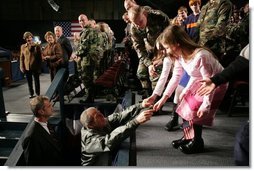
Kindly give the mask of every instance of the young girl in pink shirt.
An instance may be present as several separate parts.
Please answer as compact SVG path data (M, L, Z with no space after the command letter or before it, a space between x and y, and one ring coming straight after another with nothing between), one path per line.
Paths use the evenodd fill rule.
M202 125L212 126L216 111L223 98L227 88L227 84L219 85L211 94L200 97L196 94L196 90L201 86L201 80L211 77L217 73L221 72L223 68L216 58L214 54L209 50L200 46L190 39L187 33L179 26L170 26L162 32L161 44L165 49L167 54L171 57L174 62L173 74L161 98L153 107L154 110L158 111L172 94L179 83L184 71L185 70L190 77L190 80L180 95L178 105L176 112L186 121L183 125L184 135L181 139L173 141L172 144L174 148L179 148L182 152L187 154L201 152L204 148L204 142L202 136ZM160 93L155 90L152 96L156 96Z

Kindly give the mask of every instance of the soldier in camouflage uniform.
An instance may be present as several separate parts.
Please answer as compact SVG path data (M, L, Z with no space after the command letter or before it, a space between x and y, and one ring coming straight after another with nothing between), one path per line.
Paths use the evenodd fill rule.
M85 87L86 95L86 99L79 101L82 103L90 102L90 103L94 102L95 91L94 88L94 81L96 78L96 65L98 65L100 53L101 53L101 48L99 47L100 37L97 29L93 28L92 28L86 15L82 14L81 14L78 19L80 24L83 29L80 34L80 40L77 52L77 57L76 61L80 61L81 65L81 76Z
M210 0L201 8L201 12L198 20L197 23L199 31L199 43L201 46L205 46L212 50L219 59L224 55L225 51L225 41L226 27L229 21L232 11L232 3L228 0Z
M98 42L98 49L96 49L100 52L98 57L97 58L96 62L96 66L94 74L94 80L96 80L102 73L102 71L100 69L100 64L103 57L104 49L105 49L104 47L105 45L103 33L101 31L98 27L96 21L93 19L89 19L89 23L90 27L96 29L98 34L98 39L97 44Z
M250 4L246 3L243 9L244 15L242 19L237 23L231 23L231 24L227 26L226 39L226 54L223 59L223 63L222 63L224 67L228 66L239 54L242 49L249 43L249 7L248 5Z
M146 90L146 95L149 95L151 91L151 83L150 83L148 71L149 67L152 67L152 63L151 58L153 57L155 42L157 38L170 23L169 24L169 19L167 15L161 11L142 7L137 5L132 7L128 10L128 15L132 24L130 32L132 41L133 42L133 46L137 53L139 60L139 64L137 72L137 76L141 82L142 88Z
M111 44L110 46L110 42L108 33L106 32L108 28L107 29L108 25L108 24L104 22L98 22L96 25L96 27L100 30L102 42L101 43L101 47L103 51L103 55L102 53L101 56L102 54L101 59L99 66L99 72L102 73L108 68L107 63L108 58L107 60L108 56L109 58L108 54L108 49L109 51L111 47L109 47L113 45Z
M133 45L132 34L136 35L137 38L138 36L138 34L142 34L141 30L138 29L135 25L135 24L130 21L128 14L128 10L133 7L137 7L139 6L136 2L135 0L124 0L124 6L127 12L126 16L128 16L129 24L129 35L131 43L132 49L134 49L135 53L135 58L137 54L138 56L136 48L135 49ZM151 86L151 84L148 78L148 72L143 72L143 76L144 75L142 78L146 78L147 81L141 81L139 77L140 74L137 73L140 73L137 68L140 68L142 72L142 68L141 66L139 67L139 63L134 69L135 69L135 75L137 75L137 78L140 80L141 84L143 90L138 92L138 94L143 95L148 92L146 90L150 88ZM142 6L140 7L147 11L152 10L152 8L148 6ZM136 60L139 61L139 58ZM147 67L142 67L145 68Z
M99 111L95 108L91 107L82 112L80 117L80 121L84 127L81 130L81 165L86 166L96 166L111 165L107 159L112 156L112 152L114 152L121 142L133 133L139 125L144 123L150 119L153 113L153 109L140 111L149 106L143 102L130 106L123 111L114 113L106 117Z

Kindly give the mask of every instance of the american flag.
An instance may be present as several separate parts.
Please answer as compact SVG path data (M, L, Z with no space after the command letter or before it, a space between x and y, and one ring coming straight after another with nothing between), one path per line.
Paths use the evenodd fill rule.
M73 21L54 21L53 24L54 28L56 26L61 26L63 29L63 35L67 37L72 37L75 32L80 32L82 29L77 20Z
M193 122L191 119L188 124L189 124L189 125L185 127L186 126L183 126L184 136L185 139L190 140L188 139L193 139L194 137L194 133Z

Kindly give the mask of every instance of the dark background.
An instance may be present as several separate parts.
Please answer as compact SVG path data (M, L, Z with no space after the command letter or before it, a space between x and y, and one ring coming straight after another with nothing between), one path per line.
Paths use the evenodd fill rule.
M70 21L77 20L79 14L83 13L97 21L104 21L108 23L113 31L114 31L117 43L123 39L124 35L124 29L126 25L122 19L122 16L125 11L123 5L123 0L54 0L60 7L61 13L54 11L49 4L47 0L9 0L7 1L0 1L0 17L1 25L0 29L1 33L0 46L11 50L18 50L23 41L22 36L25 31L31 31L34 35L38 35L41 37L41 41L45 41L43 38L46 31L53 31L53 21ZM177 13L178 8L183 5L188 7L189 12L191 12L188 5L189 0L136 0L137 3L141 5L148 5L155 9L159 9L166 13L172 19ZM248 0L231 0L232 3L239 7L241 7ZM206 0L202 0L202 5L208 1Z

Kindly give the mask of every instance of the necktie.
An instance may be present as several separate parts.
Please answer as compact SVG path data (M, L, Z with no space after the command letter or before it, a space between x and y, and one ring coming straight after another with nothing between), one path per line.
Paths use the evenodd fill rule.
M57 139L56 133L52 126L48 124L47 125L48 129L50 133L50 135L55 142L58 142L58 137Z

